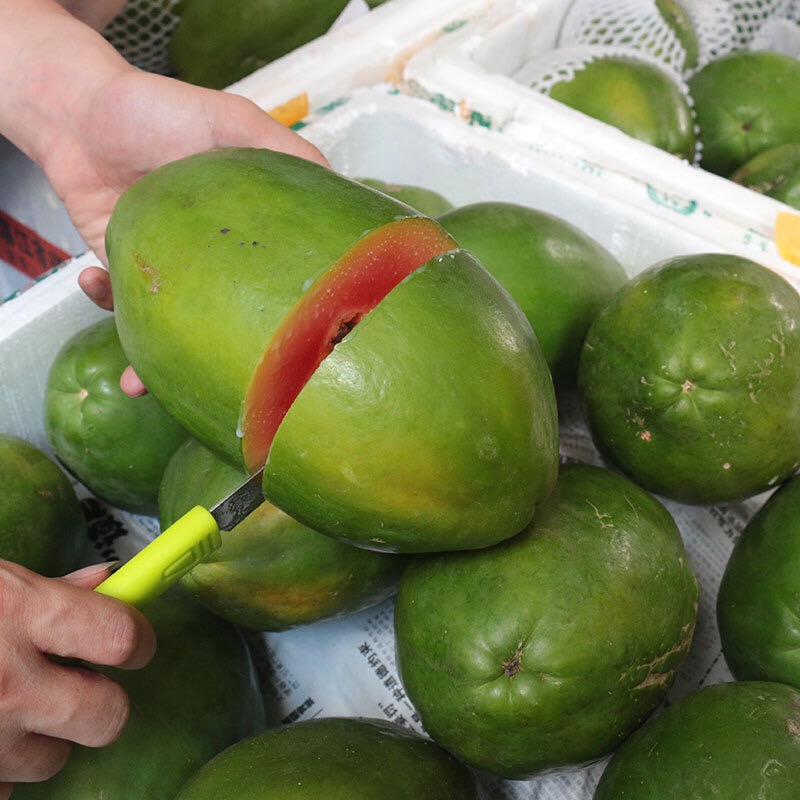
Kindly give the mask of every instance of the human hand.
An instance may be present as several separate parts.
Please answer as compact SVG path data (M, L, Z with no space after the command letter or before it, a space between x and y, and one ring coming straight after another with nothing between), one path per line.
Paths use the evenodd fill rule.
M249 99L226 92L194 86L175 79L124 67L115 72L110 78L79 103L85 109L73 108L71 122L40 158L41 165L50 182L63 201L71 219L91 250L106 264L104 237L108 221L119 196L132 183L163 164L194 153L226 146L262 147L294 154L327 165L325 158L311 143L275 120Z
M111 120L108 125L96 126L93 119L77 138L83 142L82 159L77 160L55 156L45 162L44 169L63 198L70 216L94 252L105 262L103 239L108 219L121 192L137 179L163 163L192 153L223 146L245 146L264 147L294 154L327 165L327 161L313 145L271 118L251 101L239 96L189 85L173 79L146 73L124 71L112 85L104 88L96 108L97 119ZM114 310L109 274L101 267L89 267L79 275L79 284L88 297L103 309ZM126 394L137 397L147 390L130 366L121 376L120 385Z
M252 101L231 93L194 86L179 80L134 69L91 25L101 25L120 5L119 0L59 0L3 0L0 4L0 72L4 79L4 92L0 93L0 131L39 165L63 203L75 227L102 264L106 264L104 233L118 197L129 185L161 165L193 153L228 146L268 148L290 153L327 165L326 159L311 143L273 119ZM93 269L79 280L87 295L103 308L113 308L108 274ZM128 394L143 394L144 387L132 370L127 370L120 384Z
M109 311L113 311L113 298L110 280L107 270L99 266L89 266L80 272L78 278L78 284L85 294L99 307ZM123 392L131 397L137 397L147 393L147 389L136 373L132 366L128 365L120 376L119 385Z
M68 759L71 741L93 748L108 745L120 735L128 719L129 707L127 695L114 680L86 667L72 666L55 659L77 659L86 663L134 669L147 665L156 650L155 634L148 620L137 609L92 590L109 575L108 565L95 565L57 579L45 578L14 563L0 560L0 652L4 655L0 661L0 800L10 798L14 782L44 781L60 770Z

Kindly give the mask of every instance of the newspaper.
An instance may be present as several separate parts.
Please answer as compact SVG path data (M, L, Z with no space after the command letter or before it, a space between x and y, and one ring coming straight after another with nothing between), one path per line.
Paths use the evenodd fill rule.
M424 734L420 719L404 691L394 659L393 603L390 599L377 606L355 614L278 633L253 633L250 637L262 681L271 725L286 724L315 717L362 716L383 718ZM692 648L668 694L667 701L676 699L701 686L733 679L723 659L715 618L715 605L718 586L732 548L748 519L765 502L766 494L738 503L715 507L688 506L661 499L678 524L701 588L697 628ZM567 768L527 781L507 781L483 774L477 775L486 800L590 800L607 759L592 764ZM84 492L91 543L98 561L129 557L160 532L156 519L132 515L104 505ZM561 398L560 419L560 446L562 459L607 466L593 444L581 416L577 397Z

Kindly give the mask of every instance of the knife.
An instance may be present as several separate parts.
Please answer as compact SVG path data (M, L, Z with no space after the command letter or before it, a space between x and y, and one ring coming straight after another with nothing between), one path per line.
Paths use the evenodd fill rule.
M222 540L220 533L232 529L265 501L262 489L263 468L253 474L232 492L209 509L197 505L164 530L151 542L96 587L95 591L117 598L137 607L142 607L160 595L195 566L221 546Z

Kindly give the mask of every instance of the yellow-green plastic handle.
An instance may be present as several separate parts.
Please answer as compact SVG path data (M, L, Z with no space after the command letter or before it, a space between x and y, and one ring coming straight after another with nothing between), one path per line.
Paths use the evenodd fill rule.
M195 506L160 534L150 543L96 587L96 591L117 598L137 607L142 607L160 595L198 563L206 558L221 545L221 535L216 520L209 511L201 506Z

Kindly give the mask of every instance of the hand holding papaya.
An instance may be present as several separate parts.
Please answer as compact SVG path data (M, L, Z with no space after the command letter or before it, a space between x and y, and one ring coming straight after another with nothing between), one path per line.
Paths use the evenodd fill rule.
M132 607L90 590L108 575L108 566L96 565L57 579L47 579L17 564L0 560L0 604L4 610L0 627L0 650L5 655L0 669L0 800L10 797L12 783L44 780L59 771L67 760L71 741L90 747L104 746L117 739L128 719L128 698L122 688L109 678L87 668L71 666L57 659L79 659L86 662L134 669L147 665L155 651L155 633L146 618Z
M0 5L0 69L6 88L0 100L0 132L40 165L88 247L105 263L104 235L108 219L121 192L131 184L160 165L193 153L225 146L261 147L287 152L326 164L325 158L312 144L273 119L251 100L230 93L199 87L168 77L140 71L127 62L93 26L105 23L120 3L58 3L53 0L9 0ZM82 282L90 298L106 309L111 307L110 288L101 272L90 272ZM122 384L129 394L141 393L145 389L129 369Z

